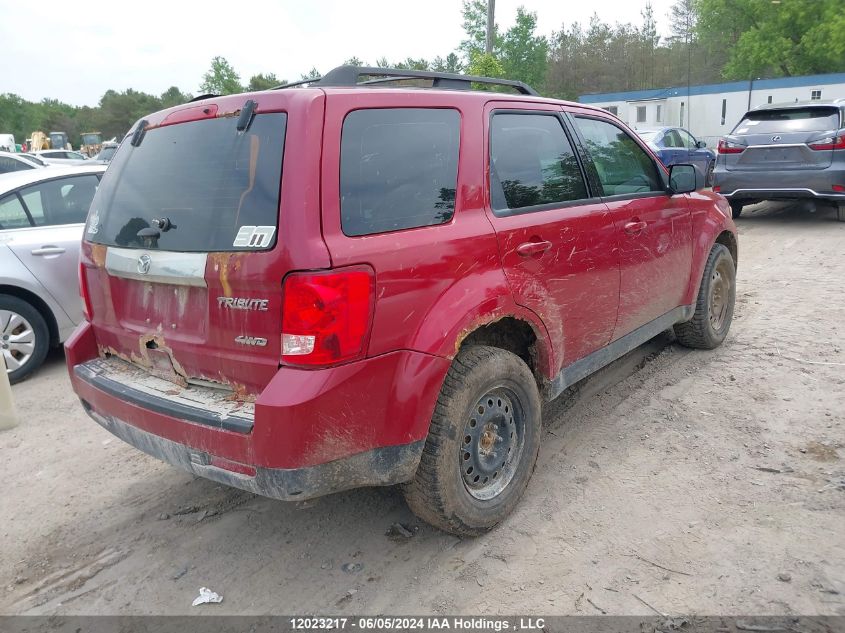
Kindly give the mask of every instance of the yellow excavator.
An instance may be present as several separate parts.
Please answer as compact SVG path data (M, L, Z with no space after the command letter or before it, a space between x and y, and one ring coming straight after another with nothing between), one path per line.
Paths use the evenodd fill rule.
M66 132L52 132L48 135L39 130L32 133L29 139L27 139L28 151L32 152L49 149L62 149L71 150L72 148L68 136Z

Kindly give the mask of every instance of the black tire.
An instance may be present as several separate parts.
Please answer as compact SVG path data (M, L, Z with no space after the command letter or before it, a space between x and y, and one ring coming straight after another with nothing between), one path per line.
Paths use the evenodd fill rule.
M727 247L717 243L712 247L705 266L692 320L674 326L674 331L679 343L687 347L701 349L714 349L723 342L730 328L734 309L736 284L735 264Z
M486 346L470 346L461 350L451 365L440 392L418 469L413 480L404 486L405 499L413 512L427 522L445 531L462 536L475 536L488 531L510 514L519 501L535 468L540 443L541 425L541 401L534 376L524 361L506 350Z
M40 312L27 302L17 297L9 295L0 295L0 352L4 357L8 372L9 358L18 363L25 358L18 368L9 371L8 375L11 383L15 384L28 376L44 363L49 347L50 339L48 326ZM28 340L34 338L31 352L24 356L21 352L24 340ZM16 345L12 342L14 337L20 337L22 332L30 331L33 337L25 337ZM19 320L12 321L15 315L22 318L25 325L14 326Z
M839 222L845 222L845 203L838 203L836 206L836 217Z
M705 187L712 187L714 182L715 161L711 161L708 165L705 176Z
M742 212L743 208L743 203L731 201L730 204L733 219L739 218Z

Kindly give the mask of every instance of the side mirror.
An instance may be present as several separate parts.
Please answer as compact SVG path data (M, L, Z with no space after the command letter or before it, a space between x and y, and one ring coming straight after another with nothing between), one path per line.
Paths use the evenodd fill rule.
M675 164L670 167L669 176L669 182L672 193L676 194L689 193L704 187L704 179L700 172L692 165L688 164Z
M706 142L702 141L697 141L695 144L696 148L700 149L704 148L708 147L707 146Z

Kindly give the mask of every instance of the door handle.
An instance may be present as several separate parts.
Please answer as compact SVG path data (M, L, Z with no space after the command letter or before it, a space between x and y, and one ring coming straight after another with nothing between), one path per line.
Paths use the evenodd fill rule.
M66 249L61 247L53 246L43 246L43 247L31 250L31 254L36 256L59 255L65 253Z
M542 253L551 248L552 243L548 241L535 241L533 242L528 242L521 244L516 248L516 252L521 256L526 257Z
M624 225L624 229L626 233L633 235L641 233L647 227L647 223L643 221L632 221Z

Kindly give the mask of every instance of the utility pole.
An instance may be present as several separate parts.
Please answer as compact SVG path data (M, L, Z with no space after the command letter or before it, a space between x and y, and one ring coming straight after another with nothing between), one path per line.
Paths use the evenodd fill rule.
M487 55L491 55L493 51L494 28L495 20L494 22L495 8L495 0L487 0L487 19L486 40L485 51Z

